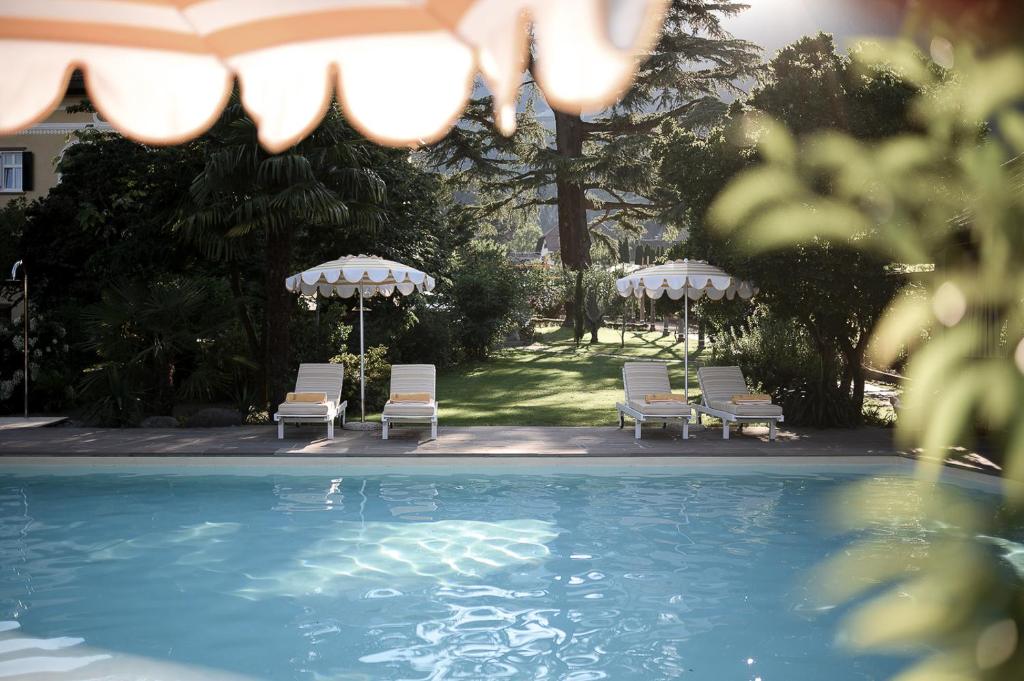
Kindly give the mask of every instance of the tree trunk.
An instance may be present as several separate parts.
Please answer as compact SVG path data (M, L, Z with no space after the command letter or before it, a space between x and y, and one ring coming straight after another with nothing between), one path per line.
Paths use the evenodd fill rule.
M848 396L852 394L855 372L855 363L853 358L854 352L854 347L852 343L841 341L839 344L844 363L842 376L840 377L839 388L841 394Z
M575 307L572 299L565 301L564 312L564 319L562 323L562 327L572 328L573 324Z
M583 269L578 269L576 275L573 303L573 320L574 342L577 347L579 346L585 331L585 327L584 323L585 319L583 276L584 274Z
M266 239L265 264L265 292L264 337L265 397L268 408L282 400L290 385L289 367L290 353L290 318L294 303L293 295L285 289L284 282L289 273L292 238L291 229L269 230Z
M858 415L862 415L865 395L865 385L866 375L863 367L864 357L866 351L868 335L862 333L862 338L852 349L851 355L847 358L847 362L852 375L852 398L854 406Z
M853 404L858 415L863 413L865 394L865 372L859 364L854 374L853 389Z
M262 360L262 349L252 319L244 302L244 295L242 290L240 274L236 263L230 263L230 286L236 315L246 337L249 348L251 358L255 363Z
M582 272L591 265L590 249L591 241L587 222L586 197L582 182L573 165L583 154L583 123L580 116L562 113L556 110L554 114L555 122L555 143L559 159L556 175L557 202L561 261L565 267L577 272L577 277L573 305L574 337L578 346L584 332Z
M163 360L158 362L159 381L158 382L157 395L155 404L156 410L159 415L169 415L173 412L174 404L174 392L175 386L174 382L175 366L173 360Z
M586 294L586 321L587 327L591 335L591 343L597 343L599 330L604 318L603 312L597 302L597 298L596 291L591 287Z
M814 347L820 359L820 368L819 383L823 395L830 390L836 390L839 383L836 372L838 352L832 344L826 339L817 326L812 324L809 320L804 320L804 327L808 330Z
M696 353L702 353L706 346L706 328L703 316L698 317L698 342L696 350Z

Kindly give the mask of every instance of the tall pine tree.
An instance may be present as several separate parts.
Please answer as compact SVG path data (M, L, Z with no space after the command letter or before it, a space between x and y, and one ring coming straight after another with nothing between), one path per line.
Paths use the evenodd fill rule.
M646 221L659 218L671 205L660 202L653 153L660 137L676 127L698 128L718 118L724 108L721 97L738 90L738 84L753 76L760 63L757 46L731 36L722 26L723 19L743 11L748 6L733 0L673 0L667 13L662 36L640 68L636 80L615 106L590 116L553 110L553 123L544 123L538 113L549 109L531 74L523 82L516 135L503 137L491 121L491 97L480 97L471 102L460 125L444 140L428 150L432 161L455 175L456 183L474 190L481 220L507 210L529 210L544 205L556 205L562 264L577 274L572 318L577 342L582 338L584 325L583 272L590 266L593 237L604 238L607 228L622 232L641 232Z

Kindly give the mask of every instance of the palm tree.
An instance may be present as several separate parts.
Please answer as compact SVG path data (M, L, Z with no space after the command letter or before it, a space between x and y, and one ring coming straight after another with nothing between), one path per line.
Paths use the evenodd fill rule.
M104 290L100 301L84 309L82 315L86 335L85 348L96 353L98 363L86 372L81 389L91 396L93 416L103 422L127 425L148 412L164 415L171 414L177 398L213 395L224 387L225 369L217 360L221 358L203 352L204 339L221 336L225 321L220 305L212 301L213 292L201 282L178 279L156 281L137 281ZM232 358L227 358L232 365L239 364Z
M384 182L370 166L373 148L344 122L336 106L331 106L323 121L307 138L281 154L269 154L258 143L256 123L248 117L235 96L219 121L203 139L208 151L205 167L194 179L173 226L184 238L196 244L207 257L227 263L237 318L245 332L253 358L262 366L263 399L268 406L284 395L289 377L289 323L296 300L284 289L283 281L291 273L293 237L300 229L323 228L374 230L383 222ZM240 263L260 254L262 248L263 306L262 333L258 333L241 285Z

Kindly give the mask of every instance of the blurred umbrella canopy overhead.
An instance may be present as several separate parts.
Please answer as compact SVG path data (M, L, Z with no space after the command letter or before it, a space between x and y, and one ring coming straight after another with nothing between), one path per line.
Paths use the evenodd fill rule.
M173 144L201 135L218 118L237 77L244 107L259 126L259 140L269 151L278 152L296 143L317 125L335 93L349 120L370 139L394 146L413 146L440 139L462 113L478 71L494 96L496 124L507 134L514 130L516 97L526 68L531 31L535 64L530 68L552 106L571 112L600 109L612 104L631 82L640 56L656 41L667 0L363 0L292 0L274 3L237 0L0 0L0 134L16 132L44 119L62 99L73 69L83 70L90 100L104 118L126 136L146 143Z

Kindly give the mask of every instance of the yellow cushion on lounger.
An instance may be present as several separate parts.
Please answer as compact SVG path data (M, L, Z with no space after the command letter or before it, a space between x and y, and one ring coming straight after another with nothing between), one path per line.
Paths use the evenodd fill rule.
M685 397L681 394L665 393L654 393L645 395L645 400L647 403L664 402L681 402L685 401Z
M392 393L390 397L390 401L396 403L429 403L432 399L430 394L425 392L418 392L416 393Z
M289 392L286 398L286 402L291 403L307 403L322 404L327 402L327 395L323 392Z
M332 402L315 403L307 402L285 402L280 404L277 411L281 416L326 416L336 411L336 405Z
M687 415L691 413L691 406L683 401L653 402L650 403L643 400L629 400L628 405L637 411L646 415L669 416Z
M731 401L735 404L771 404L771 399L770 395L760 394L738 394L732 396Z

